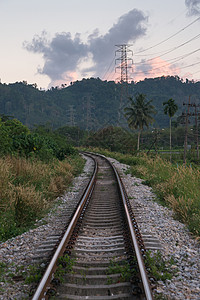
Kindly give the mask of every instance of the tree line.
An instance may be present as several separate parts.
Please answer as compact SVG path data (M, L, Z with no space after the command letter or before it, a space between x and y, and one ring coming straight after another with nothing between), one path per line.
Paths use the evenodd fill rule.
M69 126L77 126L84 130L94 131L107 126L117 126L118 122L117 117L120 105L121 85L112 81L103 81L98 78L90 78L74 82L68 86L56 87L46 91L38 89L36 85L25 82L19 82L11 84L0 84L0 114L13 116L31 129L36 125L42 125L48 123L53 129L68 125ZM175 99L178 106L178 110L175 116L180 115L183 109L182 104L187 101L189 95L200 98L200 82L188 81L184 81L176 76L163 77L148 79L138 82L132 82L128 84L128 93L132 98L137 94L143 94L147 95L148 99L153 99L152 104L156 109L157 113L154 117L154 127L158 127L163 128L168 127L168 117L163 114L163 103L169 100L170 98ZM128 101L123 105L128 106Z

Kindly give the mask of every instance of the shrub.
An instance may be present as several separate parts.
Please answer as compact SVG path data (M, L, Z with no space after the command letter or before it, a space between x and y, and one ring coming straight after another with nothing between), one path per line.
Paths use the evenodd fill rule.
M74 156L63 161L53 160L49 164L35 159L27 159L23 157L10 157L0 158L0 242L23 232L34 225L36 219L41 218L44 214L53 204L52 200L64 193L71 183L73 178L76 174L81 172L84 164L83 159L78 156Z

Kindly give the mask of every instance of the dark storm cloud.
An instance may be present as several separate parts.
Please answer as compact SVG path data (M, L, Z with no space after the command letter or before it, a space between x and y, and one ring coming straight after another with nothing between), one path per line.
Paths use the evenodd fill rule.
M185 5L187 6L188 10L188 15L190 16L195 15L193 16L197 15L196 16L200 15L200 0L185 0Z
M146 31L144 25L147 21L147 17L139 10L134 9L119 18L117 23L113 25L105 35L100 35L97 28L90 36L89 34L87 43L83 43L80 38L80 34L76 34L73 39L70 33L57 33L53 39L49 41L45 32L42 33L41 36L35 36L31 42L24 42L24 48L35 53L42 53L44 61L44 66L38 70L42 74L48 75L52 81L63 79L70 78L70 72L75 72L81 60L92 57L94 65L90 68L82 70L83 74L88 71L92 71L94 76L101 76L103 71L107 68L114 55L116 44L121 44L130 42L134 42L140 37L144 35Z

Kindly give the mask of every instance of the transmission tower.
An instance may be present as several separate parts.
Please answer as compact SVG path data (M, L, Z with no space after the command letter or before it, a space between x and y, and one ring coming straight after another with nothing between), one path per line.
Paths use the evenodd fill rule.
M83 97L83 98L85 102L85 123L86 131L88 132L94 128L95 126L96 120L94 112L94 101L91 99L93 98L91 94L87 94L87 95Z
M68 124L71 128L72 127L76 126L75 117L75 110L73 105L69 105L68 118Z
M119 109L118 118L118 122L119 124L122 119L124 105L126 105L126 101L128 97L128 89L129 75L129 71L132 70L133 60L130 56L131 55L132 56L134 51L130 50L131 45L126 44L122 44L120 45L114 45L118 48L115 52L115 56L119 56L120 57L116 58L115 62L117 66L114 70L120 69L120 81L118 77L118 82L120 82L121 86L120 104Z

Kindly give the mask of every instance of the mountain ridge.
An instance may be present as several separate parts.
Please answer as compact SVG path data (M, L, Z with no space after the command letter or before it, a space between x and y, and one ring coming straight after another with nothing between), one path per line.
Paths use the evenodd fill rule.
M19 82L7 84L0 83L0 114L13 116L29 127L49 123L54 129L66 125L73 126L78 126L83 129L90 130L94 130L111 125L115 126L118 125L118 119L120 103L122 101L123 106L128 106L128 98L121 99L121 84L113 81L103 81L98 78L91 78L73 82L70 86L60 88L54 87L46 91L38 90L36 84L28 84L25 82ZM134 97L135 94L140 93L145 94L148 100L153 99L152 103L156 109L155 122L154 126L159 127L168 127L168 117L163 114L163 102L173 97L179 108L175 116L176 118L183 110L183 103L188 101L190 95L193 101L199 103L200 95L200 82L189 81L189 80L184 81L177 76L163 76L155 78L149 78L142 81L129 83L127 86L129 96ZM124 113L122 108L121 114Z

